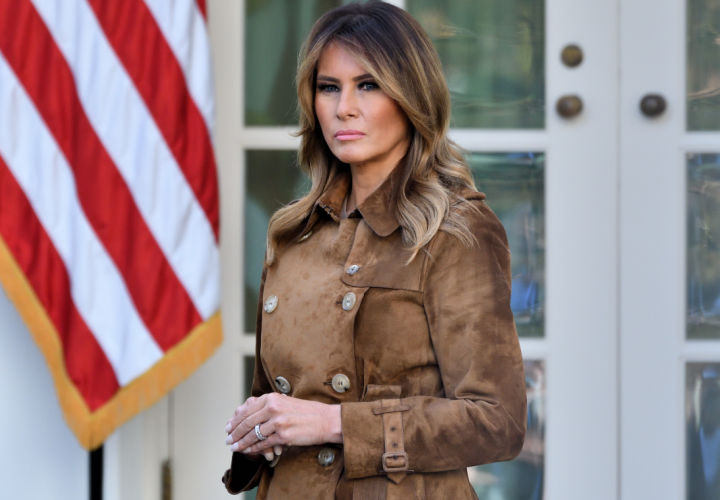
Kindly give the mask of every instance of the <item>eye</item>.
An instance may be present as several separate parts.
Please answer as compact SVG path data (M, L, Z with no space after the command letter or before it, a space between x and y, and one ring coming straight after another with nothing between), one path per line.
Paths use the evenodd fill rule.
M380 88L378 84L376 82L372 81L364 81L360 83L359 82L358 88L361 90L369 91L370 90L375 90Z
M317 86L317 90L322 93L328 93L337 92L339 89L336 85L327 83L319 83Z

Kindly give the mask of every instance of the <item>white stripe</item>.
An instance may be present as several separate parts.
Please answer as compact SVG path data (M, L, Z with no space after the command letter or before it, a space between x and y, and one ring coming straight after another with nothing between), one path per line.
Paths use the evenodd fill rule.
M61 3L54 0L32 0L73 71L80 101L89 120L131 191L134 201L178 278L185 288L203 319L210 317L219 307L219 252L211 225L157 127L153 118L106 38L89 5L83 0L67 0Z
M105 353L121 385L126 384L147 370L164 355L146 328L134 307L121 276L88 222L78 200L72 172L56 142L3 56L0 54L0 148L0 152L24 192L62 259L69 275L73 302Z
M144 0L151 12L183 71L189 92L199 109L203 117L211 136L214 124L214 109L212 72L208 34L205 20L195 0Z

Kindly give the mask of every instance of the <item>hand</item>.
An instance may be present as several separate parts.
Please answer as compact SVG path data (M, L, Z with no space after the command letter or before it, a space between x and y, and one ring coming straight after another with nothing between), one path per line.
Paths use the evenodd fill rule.
M272 452L275 446L303 446L327 443L342 443L340 405L330 405L313 401L299 399L276 393L270 393L261 396L248 398L235 412L224 430L228 433L226 443L230 445L231 450L251 454L263 453L264 455ZM260 442L255 432L255 424L260 424L260 433L268 438Z

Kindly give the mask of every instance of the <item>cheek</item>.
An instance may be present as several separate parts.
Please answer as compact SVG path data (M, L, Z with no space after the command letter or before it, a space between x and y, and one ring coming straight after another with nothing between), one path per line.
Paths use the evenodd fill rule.
M323 129L327 123L328 110L328 106L327 102L326 102L321 99L316 98L314 104L315 113Z
M388 126L395 126L404 121L404 114L401 108L391 99L385 95L379 93L372 96L374 97L373 101L369 103L368 110L370 110L374 120L378 123Z
M379 124L393 135L404 136L407 132L408 126L406 117L400 108L393 103L389 103L376 118Z

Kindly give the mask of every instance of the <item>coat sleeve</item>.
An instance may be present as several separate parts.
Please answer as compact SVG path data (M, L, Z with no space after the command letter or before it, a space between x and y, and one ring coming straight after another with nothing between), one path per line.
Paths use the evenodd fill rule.
M434 472L454 470L481 464L512 459L522 448L526 427L526 394L522 359L510 305L510 255L504 229L495 215L483 202L475 204L479 211L467 215L477 244L467 247L456 238L444 232L439 233L431 244L424 276L423 303L444 392L441 396L409 396L396 401L352 402L341 405L345 468L348 479L383 474L382 457L384 450L383 408L395 406L402 415L402 435L410 472Z
M231 466L222 477L222 481L229 493L236 494L253 488L258 485L263 469L268 465L264 459L253 459L240 452L232 452ZM256 347L254 372L251 393L253 397L274 391L264 372L260 358L262 310L264 285L268 268L264 267L261 279L257 309L256 332Z

